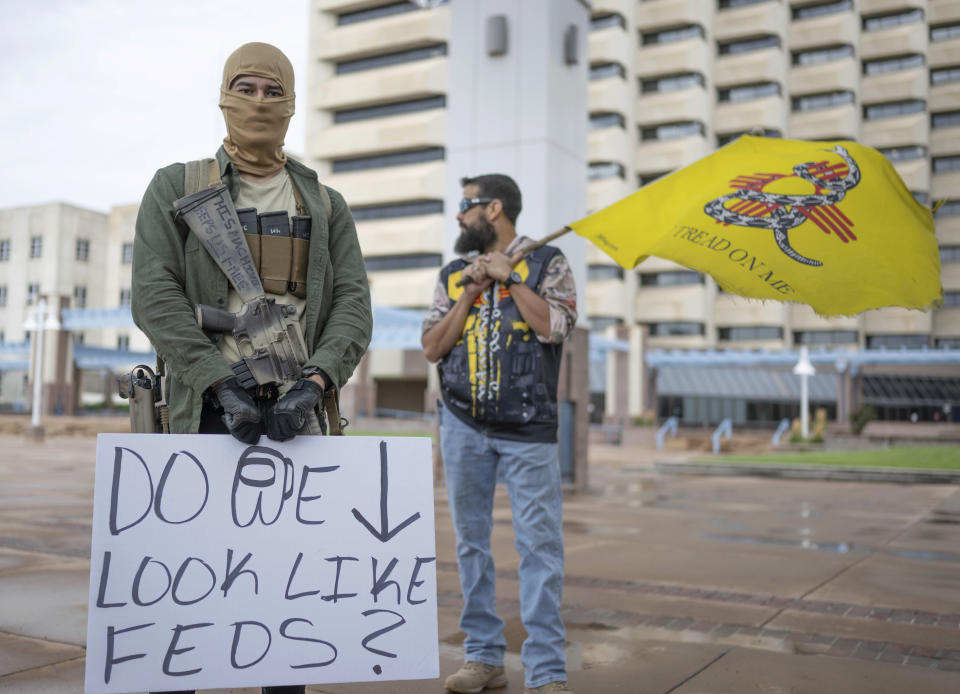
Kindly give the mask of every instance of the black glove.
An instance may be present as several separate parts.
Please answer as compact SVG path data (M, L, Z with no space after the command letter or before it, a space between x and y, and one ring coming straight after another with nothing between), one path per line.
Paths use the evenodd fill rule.
M301 379L268 410L266 416L267 434L270 439L278 441L285 441L293 438L305 425L309 414L323 397L324 390L320 385L309 379Z
M222 419L227 428L236 439L248 444L254 444L258 442L260 435L260 414L259 409L254 401L242 387L236 377L230 377L212 387L214 393L224 413Z

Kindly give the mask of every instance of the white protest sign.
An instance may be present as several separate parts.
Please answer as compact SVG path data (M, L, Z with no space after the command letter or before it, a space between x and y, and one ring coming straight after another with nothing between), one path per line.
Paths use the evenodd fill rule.
M101 434L97 448L85 686L88 693L101 693L432 678L439 677L432 463L430 439L412 437L302 437L280 444L263 437L257 446L248 446L226 435Z

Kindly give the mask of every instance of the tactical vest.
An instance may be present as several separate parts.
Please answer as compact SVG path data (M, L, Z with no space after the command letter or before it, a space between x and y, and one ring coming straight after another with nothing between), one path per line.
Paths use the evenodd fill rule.
M288 291L300 299L305 299L307 289L306 280L311 230L311 218L301 194L295 183L291 181L298 215L290 219L285 212L259 212L254 208L237 209L237 213L245 234L245 239L266 292L282 295ZM190 161L185 163L184 196L189 195L209 186L221 184L219 165L215 157ZM332 205L328 192L323 185L319 185L323 206L328 219L331 215Z
M470 426L482 429L491 436L513 440L555 442L557 426L557 385L563 344L541 343L525 321L508 290L497 282L479 296L469 312L460 339L438 365L442 396L447 409ZM527 286L538 294L549 262L561 250L545 245L529 254L514 267ZM441 270L441 279L451 301L455 301L464 289L456 286L467 263L457 258Z

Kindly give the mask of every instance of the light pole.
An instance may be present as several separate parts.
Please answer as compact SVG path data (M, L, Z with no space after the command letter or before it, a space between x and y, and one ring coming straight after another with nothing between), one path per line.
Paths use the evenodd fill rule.
M38 440L42 440L44 434L40 419L42 408L42 388L44 349L44 331L49 330L59 330L61 326L54 311L48 313L46 301L40 297L32 314L23 325L24 331L33 332L35 345L33 372L33 394L31 428L30 434Z
M810 361L807 347L803 345L800 349L799 360L793 369L793 373L801 377L801 436L805 439L809 438L809 407L808 378L815 374L815 369Z

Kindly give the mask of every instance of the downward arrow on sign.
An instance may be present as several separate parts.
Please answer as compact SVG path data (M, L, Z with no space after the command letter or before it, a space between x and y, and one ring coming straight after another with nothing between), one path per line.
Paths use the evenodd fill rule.
M359 522L363 524L376 538L385 543L391 539L403 529L421 517L419 512L412 515L398 525L392 530L388 530L389 526L387 506L388 494L388 478L386 442L380 441L380 483L381 487L380 496L380 529L378 530L355 508L351 509L353 514Z

